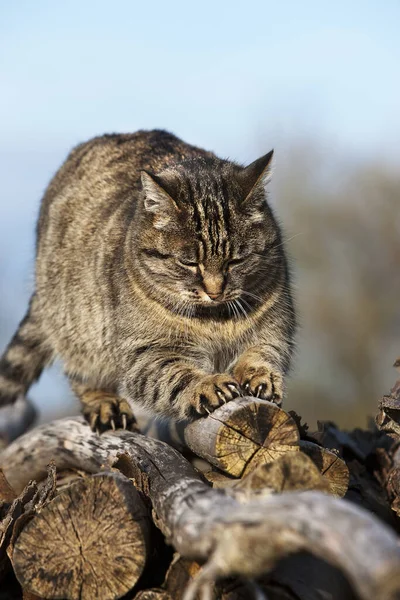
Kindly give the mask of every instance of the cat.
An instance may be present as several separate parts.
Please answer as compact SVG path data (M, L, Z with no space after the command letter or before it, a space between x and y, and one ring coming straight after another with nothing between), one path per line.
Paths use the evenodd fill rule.
M0 406L8 405L24 394L54 358L61 358L72 388L82 403L83 413L93 429L100 432L113 428L135 428L135 420L132 409L136 403L154 414L179 420L192 419L208 413L239 395L252 395L281 404L284 388L284 377L290 365L296 321L282 234L267 201L265 186L270 176L272 151L245 167L186 143L166 131L158 130L123 134L106 134L75 147L50 183L42 201L37 227L35 287L26 315L0 360Z

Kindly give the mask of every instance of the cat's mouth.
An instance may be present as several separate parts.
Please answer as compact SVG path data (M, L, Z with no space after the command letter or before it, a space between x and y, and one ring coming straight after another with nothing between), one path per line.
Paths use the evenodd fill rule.
M185 305L190 304L191 309L187 310L185 316L192 318L201 318L217 320L241 320L249 317L253 307L238 294L231 293L218 295L217 297L212 297L205 292L198 291L198 292L185 295Z

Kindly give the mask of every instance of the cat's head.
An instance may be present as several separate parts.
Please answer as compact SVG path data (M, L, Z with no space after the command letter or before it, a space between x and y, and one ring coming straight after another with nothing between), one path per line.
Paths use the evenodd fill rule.
M160 173L142 172L143 193L139 210L139 234L137 238L137 258L143 283L154 298L178 313L188 316L238 316L246 313L265 298L284 269L284 257L279 228L267 203L265 187L270 175L272 151L246 167L215 158L198 158L183 162Z

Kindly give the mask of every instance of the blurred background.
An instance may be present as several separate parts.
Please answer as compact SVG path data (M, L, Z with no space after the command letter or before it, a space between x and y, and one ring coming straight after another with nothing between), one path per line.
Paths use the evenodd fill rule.
M271 188L271 201L287 235L301 325L298 337L298 350L285 407L299 411L313 426L317 419L332 419L344 427L365 426L368 415L375 415L378 397L389 390L396 377L391 365L400 353L400 76L399 0L338 0L334 3L290 0L205 1L136 2L132 0L51 2L23 0L0 5L0 114L0 351L4 348L25 311L33 282L34 228L41 194L73 145L104 132L132 132L141 128L166 128L191 143L246 164L275 147L275 175ZM77 406L56 364L30 392L43 420L78 411Z

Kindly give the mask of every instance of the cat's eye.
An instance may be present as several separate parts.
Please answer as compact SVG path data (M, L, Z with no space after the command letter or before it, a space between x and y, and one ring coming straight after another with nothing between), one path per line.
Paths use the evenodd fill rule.
M166 260L172 257L170 256L172 255L162 253L154 249L145 249L141 252L147 256L151 258L156 258L162 260Z
M237 265L243 263L248 257L249 256L244 256L242 257L241 257L230 259L227 262L227 267Z
M198 263L193 261L179 260L178 259L178 263L186 267L192 268L196 268L197 270L198 264Z

